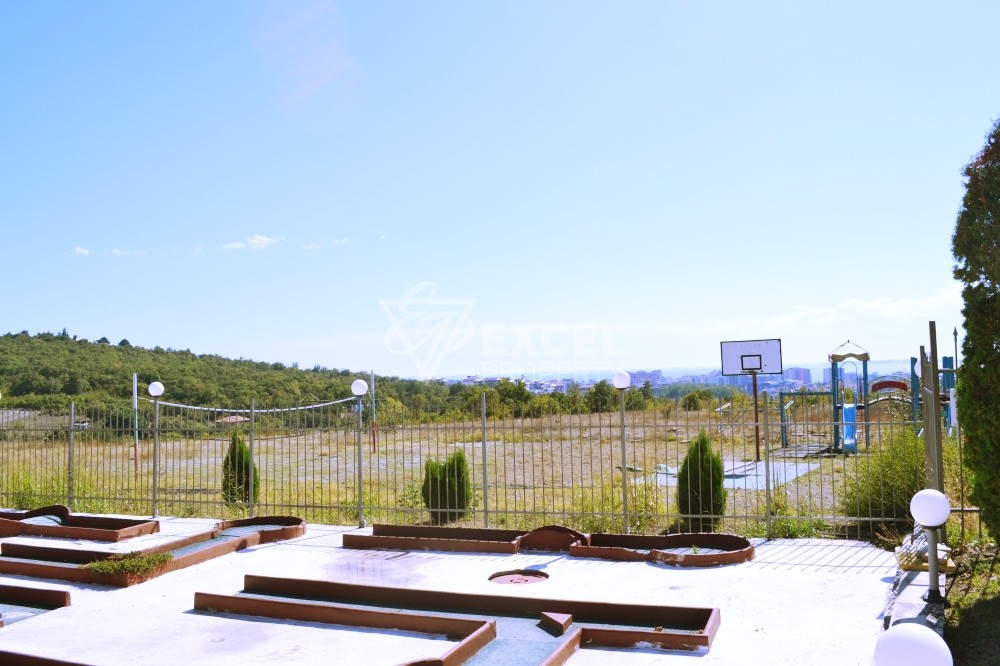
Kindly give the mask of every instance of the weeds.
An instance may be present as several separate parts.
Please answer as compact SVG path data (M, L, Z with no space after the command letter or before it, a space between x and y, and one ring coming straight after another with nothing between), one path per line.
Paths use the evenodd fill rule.
M172 555L168 553L145 554L138 552L119 554L114 555L109 558L88 563L80 567L89 570L103 576L127 575L146 576L156 572L172 560Z
M623 495L621 485L604 485L589 493L581 488L575 492L572 506L565 516L565 525L582 532L591 533L626 533L622 507ZM664 518L656 486L641 482L631 482L628 488L628 531L632 533L644 533L650 530L656 522Z

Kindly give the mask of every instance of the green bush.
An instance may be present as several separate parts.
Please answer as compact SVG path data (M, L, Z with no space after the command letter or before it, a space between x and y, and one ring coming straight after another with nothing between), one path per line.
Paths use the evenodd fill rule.
M1000 119L996 119L983 146L964 168L965 192L952 239L952 247L955 260L953 276L963 284L962 295L965 336L962 345L962 363L958 371L957 408L965 442L965 460L974 475L970 499L980 510L981 520L995 538L1000 539L1000 412L1000 348L998 342L1000 264L997 260L997 247L1000 240L1000 130Z
M257 466L251 462L249 450L242 438L234 431L231 436L228 449L223 460L222 490L223 498L227 505L250 504L251 469L253 484L253 503L258 502L260 486Z
M625 526L622 503L623 499L621 485L605 484L595 489L579 489L574 492L573 504L563 521L566 526L587 533L618 534L625 532ZM662 504L655 485L638 480L631 480L628 489L628 526L630 533L640 534L651 530L663 514Z
M724 470L721 456L712 450L710 438L706 430L701 430L698 436L689 448L678 472L677 498L679 510L684 531L695 532L707 532L714 531L725 511L727 492L723 484Z
M469 468L463 451L459 449L449 456L444 463L431 459L426 460L424 477L421 493L425 506L429 509L432 523L436 524L461 519L465 514L472 495Z
M854 462L853 469L846 476L845 483L838 499L839 510L842 515L863 518L869 518L889 524L902 520L910 520L909 504L914 494L925 487L926 483L924 442L910 429L900 429L895 431L885 447L865 456L859 456Z

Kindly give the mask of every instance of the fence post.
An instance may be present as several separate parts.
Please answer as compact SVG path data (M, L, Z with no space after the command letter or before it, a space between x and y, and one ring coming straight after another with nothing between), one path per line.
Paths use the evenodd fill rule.
M152 499L152 517L159 517L158 508L159 463L160 433L160 428L159 419L160 413L159 394L154 397L154 437L153 460Z
M481 393L481 420L482 442L482 477L483 493L484 521L486 529L490 527L489 512L489 491L487 461L487 424L486 395L485 391Z
M67 475L67 504L71 511L73 506L74 468L75 430L76 419L75 414L75 402L71 402L70 411L69 437L68 448Z
M249 445L249 468L247 471L249 483L248 512L250 518L254 517L254 496L255 491L254 476L255 463L254 459L255 409L255 399L252 398L250 408Z
M356 478L356 486L358 509L358 528L364 528L367 524L364 517L363 474L362 467L363 447L362 443L363 437L363 398L368 391L368 383L361 379L356 379L351 385L351 390L356 399L356 408L358 417L357 422Z
M620 420L621 454L622 490L622 505L624 533L630 534L628 503L628 471L626 461L626 444L625 389L619 389L620 399Z
M771 482L770 466L769 427L769 404L768 393L765 389L763 393L764 407L764 452L765 474L765 483L766 537L769 541L772 537L772 505ZM779 409L781 409L781 401L779 397Z

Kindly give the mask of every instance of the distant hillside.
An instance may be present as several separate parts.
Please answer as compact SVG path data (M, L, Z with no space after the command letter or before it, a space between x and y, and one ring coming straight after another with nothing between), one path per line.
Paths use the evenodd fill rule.
M187 350L147 349L130 345L126 339L114 344L105 339L95 342L79 339L64 330L60 333L7 333L0 338L0 404L5 408L63 408L71 402L87 406L115 402L132 397L132 374L137 373L141 391L152 381L161 381L166 387L165 400L203 406L231 407L249 405L251 398L261 405L292 405L304 400L332 400L351 396L350 385L355 377L369 378L364 374L318 367L306 370L281 364L228 359L213 355L197 355ZM375 378L380 400L394 399L439 411L448 409L449 389L441 385L396 378Z

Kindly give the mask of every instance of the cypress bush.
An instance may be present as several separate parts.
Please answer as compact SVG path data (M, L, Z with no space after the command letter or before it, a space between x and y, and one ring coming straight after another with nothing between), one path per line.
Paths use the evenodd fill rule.
M952 247L955 260L954 277L963 284L962 294L965 337L962 346L962 364L958 371L957 409L965 443L966 462L975 475L970 500L980 508L981 519L995 539L1000 539L1000 413L996 406L1000 403L1000 269L997 250L1000 237L1000 118L993 125L982 149L965 168L966 188L952 240Z
M251 462L249 449L243 440L235 430L231 436L228 449L223 460L222 493L226 505L250 504L250 498L251 472L253 481L253 503L258 502L260 485L257 466Z
M714 531L725 511L727 492L723 484L724 470L721 456L712 450L710 437L704 428L689 448L678 473L677 500L684 532L709 532Z
M469 469L463 450L458 449L443 462L432 459L425 460L425 471L422 489L422 496L425 506L429 509L432 523L436 524L461 519L465 514L472 494Z

